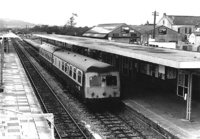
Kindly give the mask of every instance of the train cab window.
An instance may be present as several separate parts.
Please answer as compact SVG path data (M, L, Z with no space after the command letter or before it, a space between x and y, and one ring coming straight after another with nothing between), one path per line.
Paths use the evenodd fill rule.
M82 72L78 70L78 83L82 84L81 83L82 79Z
M62 71L64 71L64 61L62 61Z
M72 66L70 65L69 71L69 75L72 76Z
M90 80L90 85L91 87L96 86L101 86L101 80L102 80L100 76L95 76L97 75L93 76L89 78Z
M117 77L115 76L106 76L106 85L108 86L112 86L117 85Z
M73 71L73 79L77 80L76 79L76 68L74 66Z

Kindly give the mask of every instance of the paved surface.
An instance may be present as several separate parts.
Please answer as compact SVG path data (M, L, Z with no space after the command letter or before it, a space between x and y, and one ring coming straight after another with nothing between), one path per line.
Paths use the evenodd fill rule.
M193 102L192 107L191 121L185 120L186 116L186 101L179 97L174 94L175 95L165 94L155 94L148 92L147 92L139 96L136 96L130 97L122 101L125 103L125 104L132 108L143 117L145 117L149 120L149 124L159 129L160 130L164 130L170 133L176 137L182 139L195 139L200 138L200 104L196 102Z
M14 51L10 48L10 53L5 55L3 71L3 81L4 91L0 95L0 139L51 139L51 131L49 125L44 117L31 117L34 115L39 115L43 113L39 105L39 103L36 97L29 81L22 66L18 57Z

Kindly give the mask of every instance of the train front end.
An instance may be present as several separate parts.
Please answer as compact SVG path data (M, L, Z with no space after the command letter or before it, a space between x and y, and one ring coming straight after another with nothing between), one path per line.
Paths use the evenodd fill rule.
M111 72L103 72L105 73L92 72L86 73L85 91L85 95L86 99L97 99L114 98L119 98L120 96L120 81L119 72L117 71L113 71Z

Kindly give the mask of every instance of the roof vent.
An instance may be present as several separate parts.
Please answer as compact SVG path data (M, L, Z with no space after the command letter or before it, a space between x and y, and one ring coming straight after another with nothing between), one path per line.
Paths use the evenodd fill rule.
M73 56L76 57L76 55Z
M67 53L70 54L70 52Z
M87 59L83 60L86 61L87 61Z

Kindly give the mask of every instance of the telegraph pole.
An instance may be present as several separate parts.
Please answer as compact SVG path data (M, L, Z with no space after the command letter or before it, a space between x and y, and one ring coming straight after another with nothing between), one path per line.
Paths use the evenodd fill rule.
M159 13L155 11L156 12L152 12L152 14L154 17L154 24L153 35L153 39L155 39L155 30L156 20L156 16L160 15L159 14Z
M1 68L0 66L1 69L0 70L1 74L0 75L1 76L0 79L1 77L0 84L0 92L3 92L3 67L4 53L4 39L2 36L2 41L0 42L1 52L1 58L0 59L1 63L0 61L1 66L0 64Z

